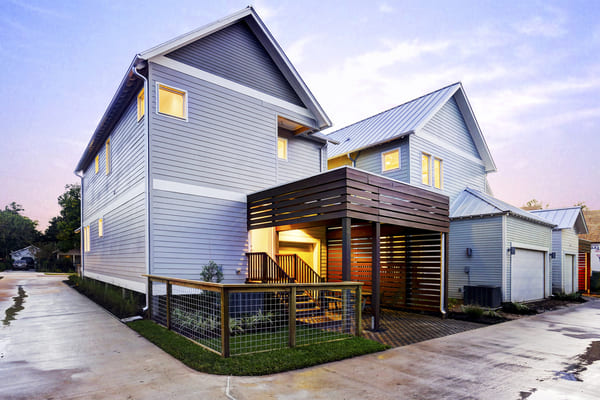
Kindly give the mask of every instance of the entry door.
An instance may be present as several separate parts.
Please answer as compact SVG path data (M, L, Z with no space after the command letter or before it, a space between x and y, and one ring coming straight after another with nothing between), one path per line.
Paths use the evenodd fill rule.
M565 293L574 293L577 289L576 285L575 272L575 268L574 255L566 254L564 261L564 274L565 278L564 287Z
M544 298L544 252L517 248L512 258L511 279L511 302L535 300Z

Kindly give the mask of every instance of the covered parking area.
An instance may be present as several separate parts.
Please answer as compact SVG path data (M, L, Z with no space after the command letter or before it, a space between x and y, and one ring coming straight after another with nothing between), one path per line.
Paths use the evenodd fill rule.
M279 232L320 228L322 232L323 263L320 267L320 277L329 282L357 280L364 283L363 292L371 305L374 328L379 329L381 305L404 309L444 313L446 308L447 274L447 254L449 222L449 200L446 196L350 167L345 166L331 171L248 195L247 200L248 230L272 228Z

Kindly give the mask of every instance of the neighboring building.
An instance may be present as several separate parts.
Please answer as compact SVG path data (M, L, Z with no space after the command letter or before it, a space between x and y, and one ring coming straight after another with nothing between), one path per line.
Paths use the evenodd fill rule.
M344 165L349 165L449 196L451 202L467 187L491 194L486 175L497 170L488 147L468 101L461 83L456 83L443 88L338 130L327 136L340 143L328 146L328 168L332 169Z
M82 235L83 275L140 292L146 291L145 273L198 280L201 267L212 260L224 266L225 282L244 282L247 264L246 253L249 249L247 223L246 195L261 189L326 171L326 138L318 132L332 124L279 46L253 9L249 7L215 23L195 30L135 56L116 93L77 165L76 171L82 178Z
M588 234L586 222L581 207L570 207L569 208L534 210L531 213L554 224L552 235L552 250L554 257L552 261L552 288L553 292L572 293L578 291L578 274L579 234Z
M588 233L579 235L580 238L587 240L593 243L600 243L600 210L588 210L587 208L583 210L584 217L588 228Z
M465 286L487 285L501 287L502 302L517 302L541 299L551 295L551 284L552 272L550 254L552 247L552 228L555 224L473 189L465 189L452 204L450 212L449 255L449 286L448 295L453 298L462 298Z
M17 250L11 252L10 255L14 261L19 260L23 257L30 257L34 259L34 260L37 259L37 255L40 250L39 248L33 245L31 245L24 248Z

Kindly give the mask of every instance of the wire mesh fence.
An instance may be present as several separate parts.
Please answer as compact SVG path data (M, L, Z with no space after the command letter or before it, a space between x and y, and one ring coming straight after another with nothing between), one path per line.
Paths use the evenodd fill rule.
M224 356L237 355L347 339L361 334L361 283L351 282L311 284L264 284L236 285L218 284L161 277L149 276L150 314L152 320Z

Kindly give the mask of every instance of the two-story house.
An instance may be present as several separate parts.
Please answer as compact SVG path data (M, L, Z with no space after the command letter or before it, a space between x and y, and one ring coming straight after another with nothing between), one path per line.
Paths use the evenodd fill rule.
M148 294L145 274L200 280L200 269L211 260L223 266L225 283L260 282L281 278L314 282L363 279L366 291L373 287L373 303L378 306L379 287L386 287L385 301L408 308L444 312L449 199L444 195L349 167L327 172L327 146L331 139L318 132L332 124L273 37L251 6L219 21L136 55L75 169L82 182L82 276Z
M343 128L328 135L340 144L328 146L328 168L333 169L347 164L450 197L450 224L448 258L448 297L462 299L464 290L477 285L495 286L501 291L496 298L504 301L531 300L545 297L550 294L550 281L549 254L551 246L551 223L492 197L486 174L496 171L496 166L461 83L455 83Z

